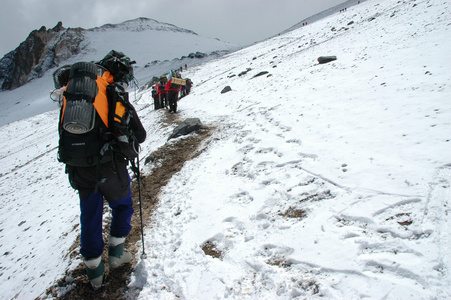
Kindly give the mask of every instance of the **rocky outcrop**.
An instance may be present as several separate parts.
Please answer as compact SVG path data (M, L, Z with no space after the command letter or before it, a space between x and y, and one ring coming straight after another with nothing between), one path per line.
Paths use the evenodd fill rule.
M14 50L5 55L0 61L0 90L12 90L25 84L31 80L42 76L46 71L55 66L59 66L59 62L66 60L72 55L76 54L80 51L79 47L83 38L82 29L65 29L60 21L54 28L47 30L44 26L37 30L32 31L24 42L23 42Z
M139 18L118 24L108 24L98 27L89 29L77 28L64 28L60 21L54 28L48 30L44 27L38 30L33 31L21 45L3 57L0 61L0 90L9 90L17 88L36 78L42 77L49 70L67 63L67 61L78 57L82 59L88 57L87 61L92 60L93 55L97 56L98 47L102 47L102 51L114 49L118 46L116 37L125 36L129 39L147 39L142 45L149 45L148 41L155 38L159 40L162 35L155 32L164 31L173 36L182 34L187 37L187 49L197 51L199 38L196 33L173 25L146 18ZM213 59L213 55L220 56L226 54L220 51L228 51L233 48L225 43L219 42L217 48L226 50L216 51L209 55L198 51L190 54L182 59L194 59L198 62ZM180 60L176 59L171 62L165 60L159 65L166 64L168 70L185 65ZM181 48L185 47L184 40L179 42L177 37L177 42L170 43L168 47ZM159 61L154 61L144 67L155 66ZM212 42L208 41L205 47L210 49ZM105 35L110 35L115 37L110 39L105 39ZM124 47L130 49L130 45L120 45ZM164 53L164 47L157 48ZM150 51L143 48L143 52ZM150 74L155 76L160 74Z

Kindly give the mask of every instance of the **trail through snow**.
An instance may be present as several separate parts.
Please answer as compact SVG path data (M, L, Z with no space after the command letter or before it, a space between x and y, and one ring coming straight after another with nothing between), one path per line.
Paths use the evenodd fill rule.
M181 73L195 82L192 93L179 101L179 118L198 117L206 125L216 130L199 155L185 164L160 193L159 204L151 218L153 224L145 230L145 246L149 257L138 261L130 286L142 289L138 299L278 299L309 298L352 299L445 299L450 297L450 233L449 208L451 172L451 64L446 58L450 51L451 3L439 0L407 1L390 0L376 1L368 0L316 22ZM57 133L56 128L57 110L37 116L1 127L1 196L4 204L1 209L0 248L1 259L0 293L1 299L29 299L41 295L46 287L80 261L79 257L70 259L66 255L78 232L78 195L68 185L63 166L56 162ZM165 112L153 110L150 91L137 93L136 106L149 133L141 154L143 159L165 143L172 127L163 127L159 122ZM321 66L315 59L325 55L337 55L336 61ZM142 171L148 174L153 166L148 163ZM227 85L233 89L227 93L219 93ZM253 77L265 70L265 76Z

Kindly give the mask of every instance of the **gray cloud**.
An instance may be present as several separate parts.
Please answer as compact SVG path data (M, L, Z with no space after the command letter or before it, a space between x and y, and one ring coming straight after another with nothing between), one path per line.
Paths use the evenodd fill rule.
M64 27L73 27L92 28L108 23L118 23L139 17L148 17L194 31L202 36L211 37L238 44L246 44L261 40L284 30L299 22L303 19L335 5L345 2L344 0L323 0L319 1L303 0L209 0L132 0L128 1L118 0L3 0L0 6L0 57L14 49L27 37L30 32L43 26L50 28L54 27L58 21L62 21Z

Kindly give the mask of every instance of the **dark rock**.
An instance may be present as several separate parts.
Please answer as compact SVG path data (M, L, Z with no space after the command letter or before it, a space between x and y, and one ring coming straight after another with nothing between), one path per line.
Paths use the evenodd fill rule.
M173 132L168 139L168 140L182 136L190 134L192 132L200 130L202 128L202 124L199 118L188 118L174 129Z
M333 61L337 60L337 57L335 56L322 56L318 58L318 60L319 64L323 64Z
M226 86L221 92L221 94L227 93L228 92L232 90L230 86Z
M244 71L238 74L239 77L246 75L248 72L252 70L251 68L247 68L246 71Z
M42 77L45 72L51 68L59 65L59 63L80 52L80 44L84 38L81 29L65 29L60 21L54 28L47 30L44 26L37 30L32 31L24 42L21 43L17 48L6 55L0 60L0 90L11 90L20 87L35 78Z
M253 78L254 78L270 73L267 71L263 71L253 76Z
M155 157L153 155L149 155L151 156L146 157L144 164L146 165L154 161L155 161Z

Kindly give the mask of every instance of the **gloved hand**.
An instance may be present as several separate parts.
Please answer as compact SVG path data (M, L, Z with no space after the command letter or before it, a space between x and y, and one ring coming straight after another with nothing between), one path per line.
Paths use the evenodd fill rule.
M135 137L133 135L128 137L125 135L120 135L122 136L118 136L117 143L119 147L120 152L128 159L132 160L136 158L138 156L139 152L139 144Z

